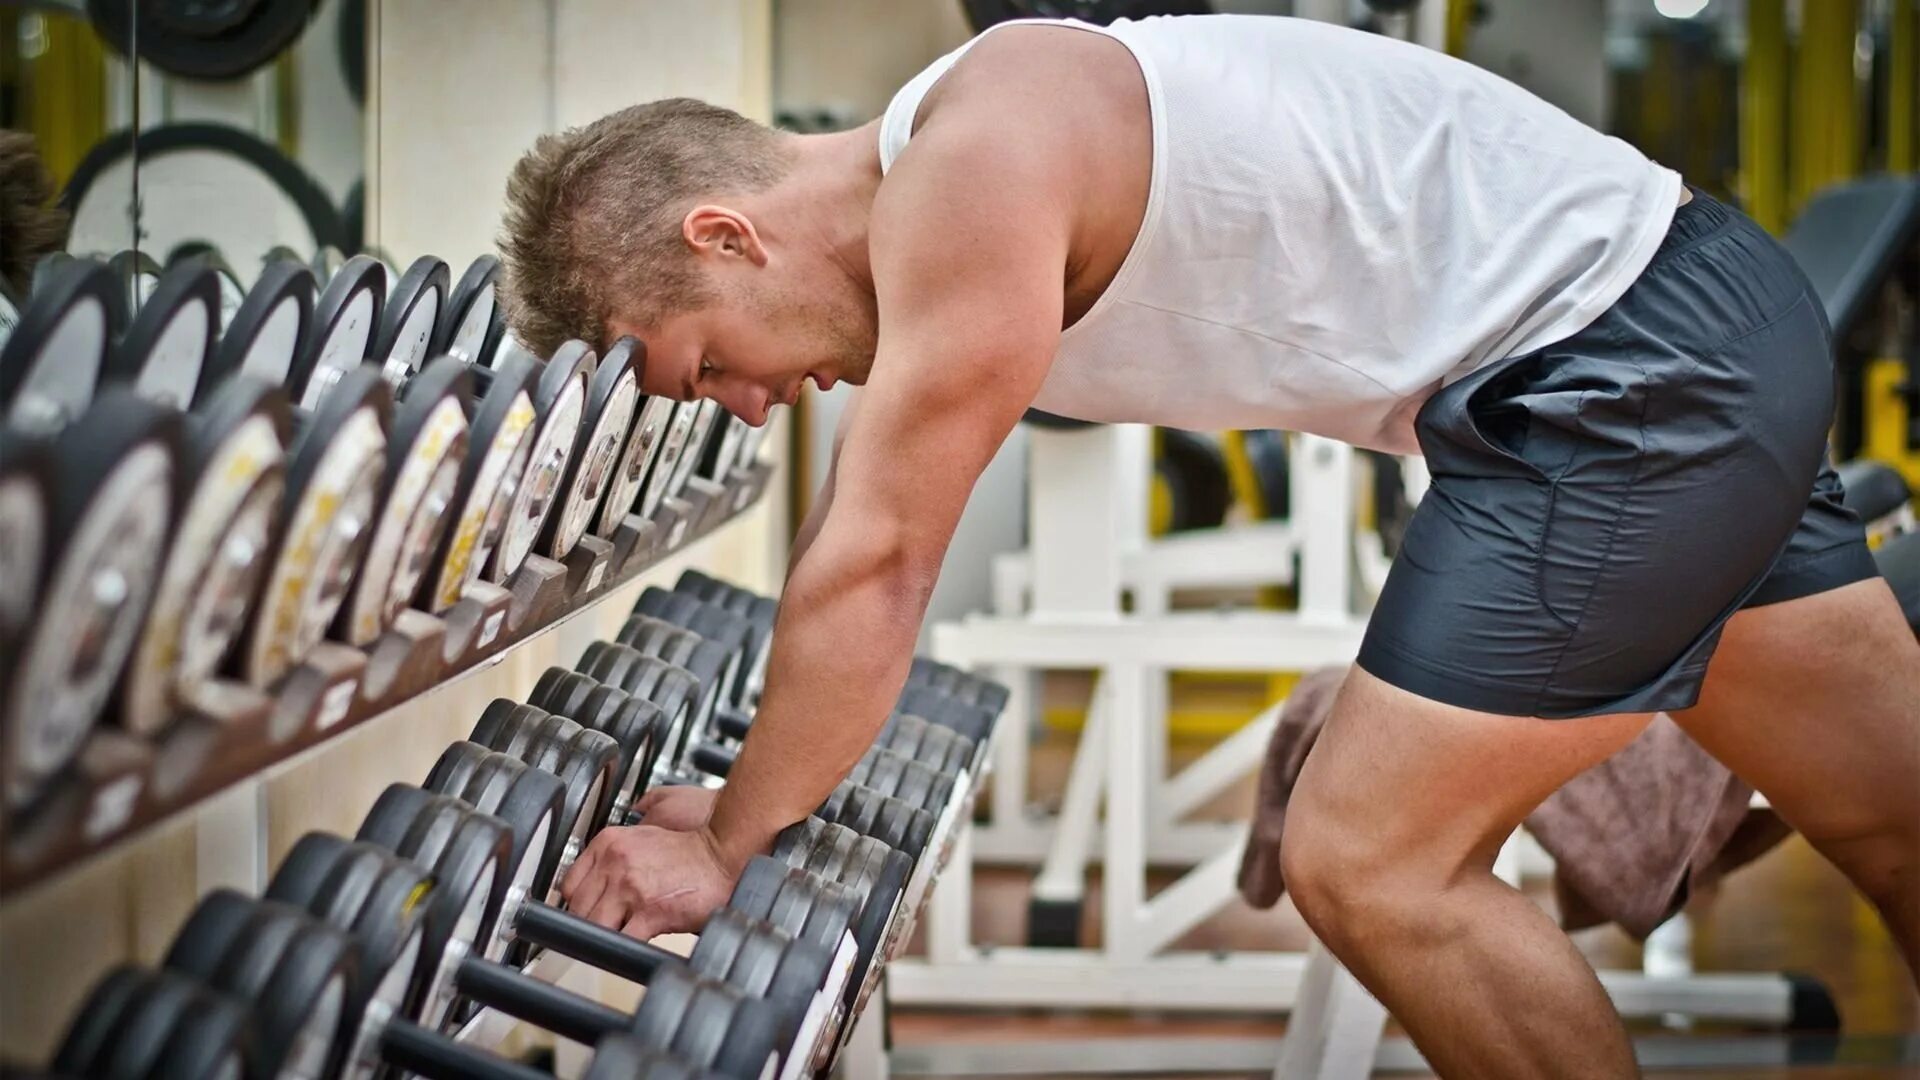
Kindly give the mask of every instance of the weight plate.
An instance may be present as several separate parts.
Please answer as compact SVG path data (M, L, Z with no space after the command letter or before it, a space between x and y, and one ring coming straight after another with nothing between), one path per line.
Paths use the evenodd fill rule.
M497 698L485 708L468 737L468 741L495 750L501 750L511 738L513 729L525 721L526 717L519 709L518 704L510 699Z
M239 1052L245 1032L245 1009L188 977L172 972L128 968L117 969L98 985L57 1056L53 1067L58 1074L107 1080L137 1080L151 1076L221 1076L222 1066L232 1066L234 1080L238 1080Z
M874 835L875 822L886 798L872 788L852 781L849 785L851 789L839 816L832 818L823 815L821 819L842 825L860 835Z
M190 260L170 268L140 308L124 338L110 351L103 377L126 383L148 398L183 409L192 402L219 330L219 285L215 274L202 263Z
M87 12L100 37L123 55L133 55L137 43L138 57L166 73L192 79L223 80L240 78L270 62L295 43L313 10L311 0L87 0Z
M200 392L203 397L234 373L243 372L279 386L288 382L300 343L305 339L314 311L315 289L312 273L302 264L282 259L267 259L255 284L225 326L208 369L203 373Z
M868 750L849 778L873 788L883 795L894 796L898 794L905 772L906 760L884 749L875 747Z
M917 862L923 855L934 825L934 816L929 811L915 807L900 799L890 799L883 802L871 830L867 833L893 849L901 852Z
M967 703L944 695L929 687L909 684L905 687L896 707L901 712L919 716L933 723L952 728L979 746L991 731L994 715L984 707Z
M311 269L315 276L317 288L322 288L344 267L348 257L343 251L329 242L318 245L311 262Z
M718 436L708 439L708 449L699 467L699 474L716 482L723 480L735 465L741 443L745 432L750 429L745 421L723 410L721 417L717 420Z
M936 727L921 719L896 712L890 714L874 744L891 750L902 755L918 759L920 751L925 742L925 732Z
M552 558L564 559L583 533L596 504L588 502L588 495L603 496L606 473L611 464L603 443L601 411L607 400L596 398L598 366L596 354L582 342L569 341L562 344L543 370L541 384L571 388L576 382L582 387L581 412L566 452L566 460L557 473L550 506L539 532L539 551ZM602 456L598 463L586 460L589 449ZM590 465L598 467L592 472L586 471ZM618 434L624 437L624 425Z
M344 600L369 537L383 471L391 403L388 389L375 368L363 367L348 371L315 411L295 421L300 430L290 452L280 537L244 654L243 672L251 684L266 688L279 680L320 642ZM289 738L295 731L274 731L273 738Z
M451 354L464 361L475 362L480 357L497 302L497 281L500 270L499 260L491 254L482 254L474 260L453 287L442 313L433 341L433 351L437 354Z
M51 522L50 494L54 470L43 443L18 437L0 426L0 659L0 675L8 671L15 655L9 646L26 628L43 582L48 557Z
M708 1065L719 1074L750 1080L767 1076L778 1066L783 1048L792 1045L798 1024L770 1001L742 997L722 984L703 986L701 998L689 1012L689 1023L683 1025L684 1042L677 1045L696 1049L684 1055L691 1061ZM711 1056L702 1061L701 1051L709 1051Z
M366 646L374 641L413 600L449 520L447 513L468 452L468 380L465 365L443 356L406 384L404 399L395 410L380 505L354 586L342 607L334 632L352 645Z
M951 780L923 763L909 759L902 761L900 779L893 794L908 805L936 812L943 808L946 800L953 790Z
M50 550L57 554L41 598L39 619L21 641L10 685L0 692L0 748L7 805L19 810L78 752L119 677L135 641L157 583L177 511L182 441L180 415L122 389L109 389L53 442L54 494Z
M190 491L143 630L129 665L120 700L122 725L138 734L152 734L169 722L184 693L214 677L238 638L260 588L285 487L285 450L291 422L285 396L278 387L243 376L229 380L192 419L186 470Z
M76 1012L52 1064L53 1073L63 1077L92 1076L106 1048L121 1029L130 1007L138 1000L147 981L157 977L171 977L129 966L115 968L97 982L82 1005Z
M617 480L622 450L629 440L639 400L637 372L630 364L631 351L616 351L601 359L589 387L587 421L575 451L573 468L563 486L567 496L549 529L553 551L569 548L588 530L603 538L612 537L612 528L593 529L599 511Z
M538 419L531 455L507 512L505 529L495 553L494 571L503 579L519 568L530 553L560 495L560 486L575 445L585 404L588 371L575 356L575 363L549 365L541 373L532 398Z
M707 442L723 410L716 401L706 400L699 403L682 451L675 463L666 492L667 496L677 496L684 488L706 450Z
M124 333L129 322L143 307L156 288L162 272L158 263L145 252L121 250L105 261L114 276L123 301L120 316L114 328L116 336Z
M533 364L524 361L498 369L468 368L476 385L482 383L469 434L469 449L450 503L452 523L446 531L421 594L426 608L437 614L447 611L488 566L505 530L508 515L533 451L532 434L537 416L531 398ZM504 580L505 572L488 579Z
M289 377L289 389L301 407L314 410L344 375L366 363L386 297L385 267L368 256L354 256L329 278L315 303L313 317Z
M718 1080L720 1074L694 1065L636 1037L627 1035L608 1035L595 1044L593 1057L584 1075L585 1080L633 1080L639 1076L649 1080Z
M570 718L582 726L608 735L618 746L617 786L608 814L618 818L643 790L655 756L655 735L661 711L650 702L633 698L618 687L606 685L585 675L551 667L537 685L530 701L536 706Z
M420 369L430 355L433 338L449 289L449 271L445 262L432 256L420 256L400 276L388 293L370 356L380 363L390 383L398 387Z
M489 778L475 775L458 789L438 784L432 774L424 787L466 800L470 805L501 820L508 827L513 844L501 900L490 909L486 924L495 930L482 952L487 959L498 960L511 940L500 908L536 896L546 895L546 883L538 881L537 874L561 814L562 786L557 778L522 767L489 797L486 791ZM453 745L441 760L446 763L449 754L477 754L479 766L489 766L493 776L501 776L500 763L515 764L503 755L466 743ZM474 793L488 800L489 806L475 802ZM435 773L442 771L437 763Z
M120 129L94 143L61 193L60 204L72 214L70 250L112 249L137 233L142 251L169 252L184 244L204 244L218 249L233 266L254 267L269 247L284 243L304 252L332 239L338 229L338 214L327 192L313 176L273 144L230 123L192 122L140 128L136 177L132 130Z
M692 1004L701 980L680 965L661 967L650 980L628 1031L650 1045L670 1048Z
M728 906L780 928L798 940L811 942L825 948L836 949L858 913L859 899L848 887L768 856L754 856L728 901Z
M480 764L491 751L487 747L467 741L451 743L431 768L422 786L430 791L461 798Z
M38 282L19 322L0 350L0 414L7 423L29 430L44 431L64 425L79 415L93 396L108 354L111 334L125 307L112 274L106 267L88 260L69 259L49 264L45 283Z
M635 415L611 479L596 534L610 537L626 517L636 512L638 499L659 451L662 434L673 410L674 402L658 395L637 399ZM623 352L628 352L627 364L637 376L645 368L645 347L632 338L624 337L617 341L607 355L606 363L616 363Z
M649 473L643 492L638 513L644 518L652 519L663 499L671 493L673 476L678 470L678 465L700 407L699 402L678 402L675 406L668 422L655 465Z

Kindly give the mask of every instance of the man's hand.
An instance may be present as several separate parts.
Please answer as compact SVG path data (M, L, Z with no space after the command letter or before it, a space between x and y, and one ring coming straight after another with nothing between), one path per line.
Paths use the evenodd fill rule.
M603 829L588 845L562 883L561 892L573 912L594 923L645 941L663 933L698 932L715 910L727 901L741 868L724 865L709 833L703 828L681 831L643 825Z
M644 824L672 831L687 831L704 828L711 814L717 790L696 785L678 784L653 787L634 804L634 809L642 818Z

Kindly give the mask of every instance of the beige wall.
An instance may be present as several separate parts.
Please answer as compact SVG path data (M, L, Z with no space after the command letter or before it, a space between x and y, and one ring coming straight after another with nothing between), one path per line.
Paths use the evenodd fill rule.
M458 268L492 243L505 176L519 153L544 129L584 121L625 103L671 94L695 94L763 118L771 113L771 0L647 3L624 0L461 0L457 19L448 4L385 0L371 34L378 57L369 113L370 227L395 256L434 252ZM270 864L310 828L350 833L382 787L395 780L419 781L448 742L463 737L486 702L497 696L523 698L546 665L573 661L591 639L613 634L645 582L670 583L684 565L694 565L758 588L770 588L784 562L786 480L776 477L760 507L563 626L521 647L504 661L337 738L265 785ZM191 812L0 907L0 1059L40 1063L51 1053L88 986L111 965L126 960L155 962L198 896L196 818ZM782 430L767 441L777 457L786 443Z

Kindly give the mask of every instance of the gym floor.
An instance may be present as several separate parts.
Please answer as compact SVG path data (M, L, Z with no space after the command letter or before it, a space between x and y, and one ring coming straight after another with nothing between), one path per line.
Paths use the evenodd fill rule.
M1714 896L1697 898L1692 907L1695 968L1703 972L1798 970L1822 978L1836 997L1849 1038L1920 1034L1920 999L1879 919L1838 873L1797 836L1728 878ZM895 1012L892 1035L897 1043L965 1042L1142 1037L1181 1038L1277 1037L1286 1029L1279 1019L1015 1011L901 1010ZM1241 904L1199 926L1177 944L1182 949L1305 950L1310 938L1298 915L1285 900L1273 911L1259 911ZM972 922L981 943L1015 945L1025 940L1029 872L1016 870L977 870ZM1713 1080L1804 1077L1822 1080L1876 1080L1920 1077L1920 1068L1878 1065L1789 1067L1784 1069L1654 1071L1647 1076ZM1609 925L1580 932L1574 940L1598 968L1639 969L1641 946ZM1032 790L1039 799L1059 792L1071 760L1074 737L1053 732L1033 749ZM1252 779L1208 808L1209 816L1245 816L1253 802ZM1094 876L1081 939L1099 940L1098 878ZM1528 882L1528 893L1551 909L1550 887L1545 880ZM1175 747L1176 762L1205 747ZM1648 1026L1635 1034L1655 1034Z

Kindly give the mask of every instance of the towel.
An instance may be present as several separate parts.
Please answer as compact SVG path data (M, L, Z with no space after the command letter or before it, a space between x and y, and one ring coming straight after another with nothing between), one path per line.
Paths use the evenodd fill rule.
M1670 717L1659 713L1635 741L1565 784L1526 819L1526 828L1555 860L1554 892L1561 925L1570 931L1612 921L1640 940L1682 908L1690 895L1769 850L1790 832L1771 811L1750 809L1752 790L1701 748ZM1318 669L1303 678L1285 704L1269 742L1258 785L1255 816L1237 879L1242 896L1256 908L1272 907L1285 890L1278 858L1287 805L1308 752L1331 710L1347 668Z

